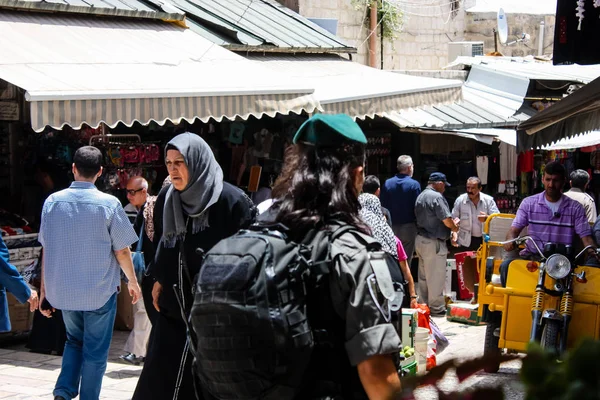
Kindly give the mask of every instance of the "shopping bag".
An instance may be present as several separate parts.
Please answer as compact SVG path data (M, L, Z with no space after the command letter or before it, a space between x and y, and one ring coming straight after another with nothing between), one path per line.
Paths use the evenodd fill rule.
M433 320L430 320L430 329L433 336L436 342L436 354L440 354L442 352L448 347L449 343L448 339L445 336L441 331L437 325Z

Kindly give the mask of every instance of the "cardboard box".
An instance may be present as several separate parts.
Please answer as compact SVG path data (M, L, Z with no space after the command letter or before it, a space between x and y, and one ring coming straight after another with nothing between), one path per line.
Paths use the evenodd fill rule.
M121 281L121 290L117 298L117 312L115 320L115 329L120 330L132 330L134 322L134 313L133 308L132 299L127 289L127 284L123 281Z
M480 319L478 315L478 304L459 303L456 303L448 305L447 310L446 317L448 321L464 323L470 325L480 325L481 323Z
M463 252L455 254L458 283L458 298L462 300L469 300L473 298L474 294L474 285L478 282L479 278L477 270L477 256L476 252Z
M9 312L9 316L11 324L11 332L15 333L18 332L26 332L31 330L33 319L33 314L29 310L29 303L20 304L16 299L11 293L7 293L8 308Z
M418 326L418 312L416 309L404 308L402 310L402 338L401 336L402 343L402 347L407 346L414 347L414 338L417 326Z

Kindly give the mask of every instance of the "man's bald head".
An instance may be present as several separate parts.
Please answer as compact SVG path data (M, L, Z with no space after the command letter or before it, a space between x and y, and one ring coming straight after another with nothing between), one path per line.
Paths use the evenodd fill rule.
M139 209L146 203L147 197L148 183L146 179L140 176L131 177L127 183L127 198L132 205Z

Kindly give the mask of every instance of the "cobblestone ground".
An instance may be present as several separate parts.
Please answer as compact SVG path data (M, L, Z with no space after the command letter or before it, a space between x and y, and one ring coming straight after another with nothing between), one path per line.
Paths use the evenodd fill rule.
M506 400L519 400L524 399L523 389L518 379L518 374L521 364L520 360L502 364L498 373L492 374L481 372L459 384L456 375L449 373L439 385L440 390L445 391L463 390L476 387L503 387ZM483 355L483 347L485 331L485 326L471 326L447 321L443 318L434 318L434 320L447 337L450 343L447 349L438 356L438 364L451 359L465 360ZM416 400L432 400L439 399L436 390L431 387L419 388L415 393Z
M39 400L45 400L52 399L52 391L60 370L62 358L57 356L29 353L23 344L12 346L0 349L0 399ZM142 368L122 362L119 357L123 352L123 347L129 332L115 331L109 357L109 361L102 385L101 399L111 400L131 399L135 387Z
M0 399L39 400L52 398L52 389L60 371L61 357L28 352L21 343L0 349ZM112 343L107 370L102 385L101 399L130 399L134 390L142 367L126 364L119 360L128 332L116 331ZM450 341L450 346L438 357L439 363L452 358L467 359L479 356L483 353L484 326L470 326L446 321L445 318L436 318L435 321ZM459 385L455 376L449 375L439 384L440 390L447 391L479 386L503 386L507 400L518 400L524 398L517 379L520 361L503 364L498 374L479 373ZM438 398L435 389L430 387L417 390L414 396L419 400L433 400Z

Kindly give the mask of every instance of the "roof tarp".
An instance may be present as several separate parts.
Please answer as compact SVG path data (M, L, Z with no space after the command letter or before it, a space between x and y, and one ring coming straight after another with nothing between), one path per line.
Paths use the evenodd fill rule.
M517 142L518 152L547 145L565 138L576 136L583 133L600 130L600 79L599 77L582 88L532 117L518 126L518 137Z
M314 95L326 113L344 113L359 119L370 118L409 108L438 104L452 103L461 99L461 81L412 76L376 69L333 55L305 55L301 56L268 54L262 55L251 53L246 56L252 60L260 61L275 72L284 72L288 74L290 81L314 85L315 90Z
M153 120L162 125L168 120L178 124L181 120L191 121L256 116L308 112L313 112L319 108L318 103L312 95L313 89L308 83L298 82L218 46L189 30L170 23L148 20L111 20L78 16L25 13L3 11L0 15L0 79L26 90L25 97L30 104L31 123L33 130L40 131L47 126L59 129L66 124L78 129L83 123L95 128L102 122L112 128L121 122L130 127L135 121L145 124Z

